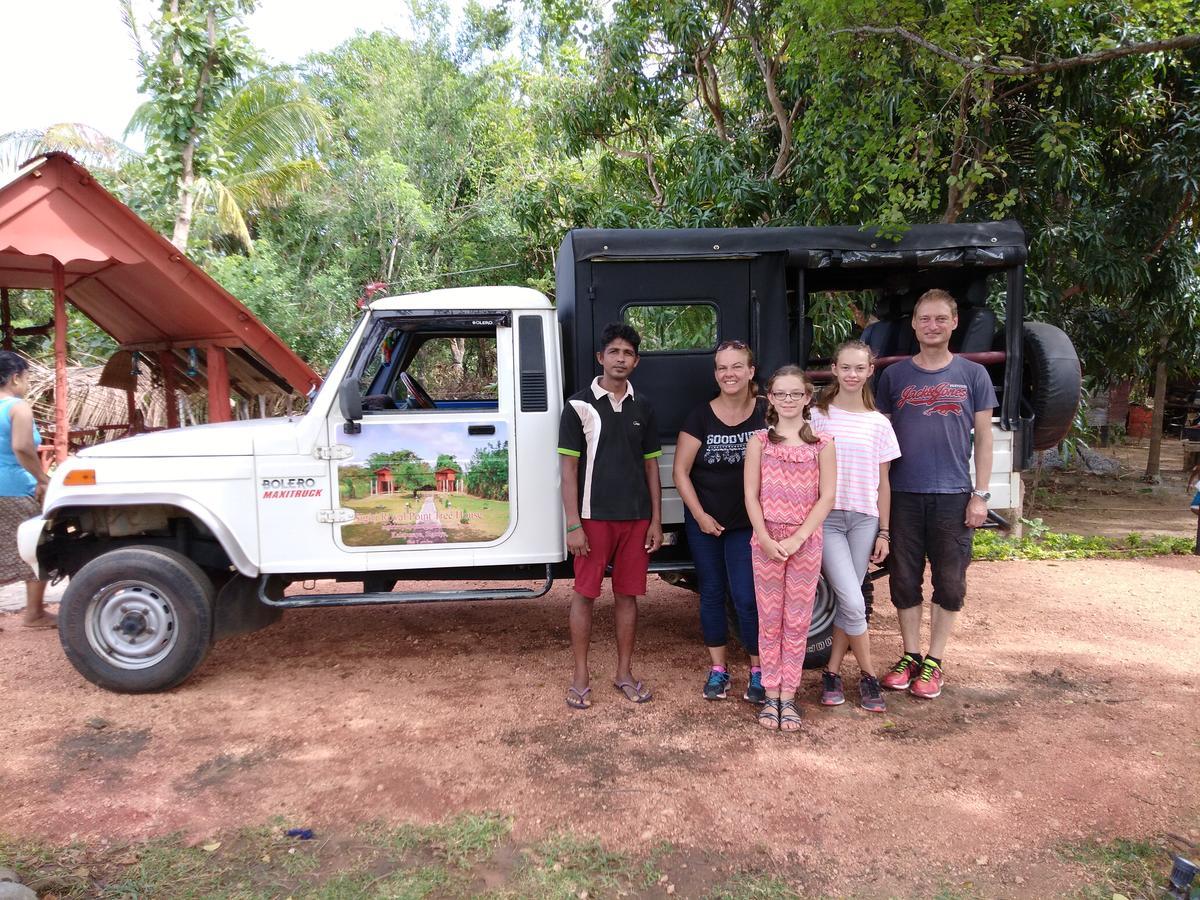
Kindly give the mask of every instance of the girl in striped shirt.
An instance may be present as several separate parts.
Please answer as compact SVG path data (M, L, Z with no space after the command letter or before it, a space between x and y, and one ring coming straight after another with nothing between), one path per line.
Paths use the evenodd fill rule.
M831 706L845 703L840 667L847 650L852 650L860 668L860 704L870 712L884 712L886 708L871 656L864 597L861 587L869 562L880 564L889 553L890 491L888 477L889 462L901 455L890 421L875 409L869 382L874 371L870 348L860 341L852 340L839 345L831 365L835 381L814 404L812 416L814 430L832 435L838 448L836 497L834 507L823 523L824 546L821 569L837 600L830 662L822 677L821 704Z

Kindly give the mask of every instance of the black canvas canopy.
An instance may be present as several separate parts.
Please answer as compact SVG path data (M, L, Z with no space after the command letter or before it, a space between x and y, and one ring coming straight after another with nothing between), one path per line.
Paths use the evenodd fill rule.
M849 227L798 227L706 229L578 229L568 233L560 249L560 262L565 254L575 261L613 259L654 259L713 258L786 252L788 266L808 269L905 264L936 267L969 265L1007 267L1026 261L1026 234L1019 222L1008 220L999 222L913 225L897 238L880 236L878 230Z

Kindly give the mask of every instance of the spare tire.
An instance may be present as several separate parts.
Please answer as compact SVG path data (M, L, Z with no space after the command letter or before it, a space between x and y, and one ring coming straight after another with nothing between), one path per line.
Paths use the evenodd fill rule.
M1033 411L1032 449L1045 450L1054 447L1066 436L1072 425L1080 401L1082 381L1080 363L1070 338L1059 328L1044 323L1028 322L1023 325L1023 396Z

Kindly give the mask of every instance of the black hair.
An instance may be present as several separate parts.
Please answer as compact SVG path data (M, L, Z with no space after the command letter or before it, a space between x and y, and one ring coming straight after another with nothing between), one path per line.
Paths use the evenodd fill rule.
M620 322L614 322L606 325L600 334L600 348L602 353L614 340L624 340L632 346L636 354L638 355L641 338L636 329L626 323Z
M0 350L0 386L6 386L12 378L28 370L29 364L22 356L12 351Z

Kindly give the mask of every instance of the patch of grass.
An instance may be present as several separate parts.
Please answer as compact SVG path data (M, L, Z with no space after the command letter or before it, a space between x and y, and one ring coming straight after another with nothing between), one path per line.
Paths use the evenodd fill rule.
M975 531L972 557L977 560L1031 560L1141 557L1190 554L1194 547L1194 539L1162 536L1149 538L1133 531L1123 539L1052 532L1045 527L1041 519L1022 520L1026 527L1026 534L1019 539L1006 537L992 529Z
M754 873L736 873L718 886L706 896L706 900L797 900L802 896L785 882L774 876Z
M524 864L518 870L512 892L506 896L525 898L577 898L584 890L590 897L609 896L619 891L630 891L638 879L638 868L625 856L605 850L597 839L582 837L568 833L559 833L526 851Z
M511 832L511 819L494 814L462 814L446 822L427 826L405 825L394 828L378 823L371 823L359 829L359 834L374 846L388 848L399 853L425 847L457 868L466 868L491 854L498 843Z
M1079 864L1084 870L1085 884L1079 889L1079 896L1096 900L1109 900L1115 894L1120 894L1132 900L1156 900L1163 895L1171 869L1171 855L1163 844L1158 842L1120 839L1101 844L1083 842L1066 845L1059 852L1063 858Z

